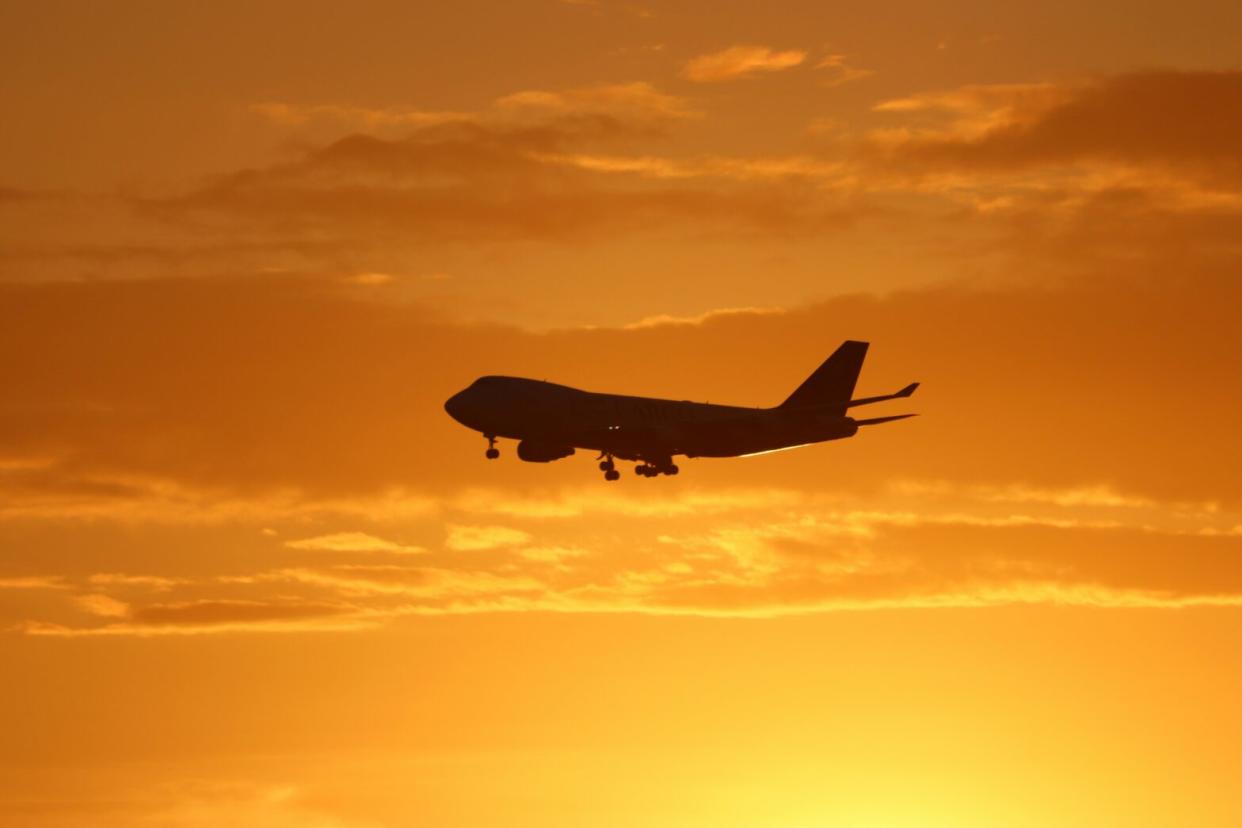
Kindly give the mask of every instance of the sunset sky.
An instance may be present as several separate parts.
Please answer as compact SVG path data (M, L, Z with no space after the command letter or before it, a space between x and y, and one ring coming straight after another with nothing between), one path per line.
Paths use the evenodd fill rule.
M1242 825L1242 5L1233 0L872 3L547 0L428 2L4 2L0 19L0 824L19 827L244 826L251 828L1150 828ZM529 376L594 390L758 406L780 403L839 343L872 342L857 393L882 395L918 379L919 394L874 412L921 414L846 441L740 460L682 460L680 476L605 483L587 452L549 465L484 460L485 439L449 419L442 401L484 373Z

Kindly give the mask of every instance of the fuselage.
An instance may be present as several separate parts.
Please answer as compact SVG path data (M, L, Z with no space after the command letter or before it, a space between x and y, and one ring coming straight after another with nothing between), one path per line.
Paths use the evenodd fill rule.
M445 403L446 411L459 422L486 435L523 441L531 446L584 448L625 459L650 459L681 454L690 457L731 457L759 453L852 436L858 427L854 420L828 407L815 406L795 409L744 407L590 392L549 382L505 376L484 376Z

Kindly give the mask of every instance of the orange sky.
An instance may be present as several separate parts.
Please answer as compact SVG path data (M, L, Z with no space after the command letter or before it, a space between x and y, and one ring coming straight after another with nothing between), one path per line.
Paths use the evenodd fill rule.
M0 823L18 826L673 826L918 828L1239 825L1242 556L1242 325L1242 9L1230 2L748 4L545 1L508 3L8 3L0 13L0 647ZM845 338L873 342L858 393L881 394L920 379L911 419L841 443L740 460L687 460L679 477L606 483L583 454L546 466L483 459L484 440L446 417L441 402L482 373L514 373L599 390L752 405L775 405Z

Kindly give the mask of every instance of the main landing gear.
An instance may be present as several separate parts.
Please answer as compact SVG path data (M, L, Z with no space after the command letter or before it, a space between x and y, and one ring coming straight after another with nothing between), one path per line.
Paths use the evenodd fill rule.
M496 437L488 435L487 438L489 442L489 447L485 453L486 458L490 460L494 460L498 458L500 454L499 450L496 447Z
M599 462L599 469L604 472L604 478L608 481L615 481L619 479L620 473L616 470L614 461L611 455L603 455L603 459Z
M670 475L675 475L680 471L670 458L659 462L645 461L635 466L635 474L646 477L655 477L661 474ZM615 481L619 479L621 473L617 470L614 456L603 451L599 456L598 468L604 473L605 481Z

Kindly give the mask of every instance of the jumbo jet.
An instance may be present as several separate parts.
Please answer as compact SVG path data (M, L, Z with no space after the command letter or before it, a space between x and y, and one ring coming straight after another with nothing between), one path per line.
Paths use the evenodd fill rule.
M852 399L869 343L853 340L844 342L793 394L775 408L753 408L589 392L550 382L506 376L484 376L445 402L445 409L456 421L483 434L489 442L485 455L490 461L498 458L497 438L517 439L517 455L522 461L544 463L573 455L578 448L598 453L599 468L609 482L619 479L616 460L636 462L635 472L643 477L678 474L673 457L731 457L748 456L855 436L859 428L916 416L910 413L857 420L846 415L850 408L911 396L920 383L913 383L892 394Z

